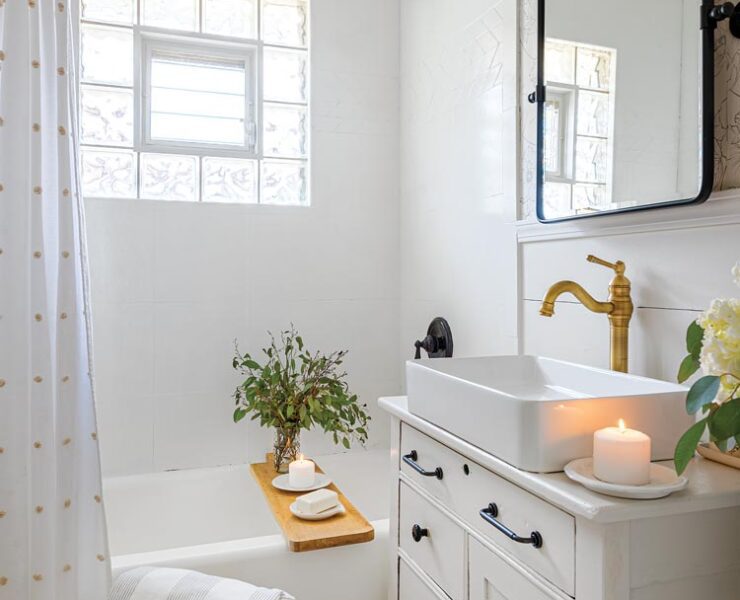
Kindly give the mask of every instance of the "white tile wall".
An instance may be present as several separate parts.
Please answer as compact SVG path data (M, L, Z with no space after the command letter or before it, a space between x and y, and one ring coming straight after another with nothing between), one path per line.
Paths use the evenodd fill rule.
M350 349L347 367L352 387L373 411L372 444L383 444L387 435L386 420L375 411L376 397L400 392L398 349L399 257L398 204L399 185L398 82L399 0L312 0L312 207L308 209L156 202L139 200L100 200L86 202L92 279L100 433L105 475L239 463L258 458L270 445L270 434L249 423L232 424L233 403L229 396L238 379L230 367L235 337L246 350L257 351L266 344L266 329L278 330L294 321L308 343L323 350ZM310 453L335 451L319 431L306 436L303 444Z
M404 0L402 4L401 87L401 185L401 257L402 261L401 354L404 359L413 357L413 341L425 335L428 322L435 316L445 316L452 326L456 355L517 352L516 240L512 223L516 217L517 79L517 0Z

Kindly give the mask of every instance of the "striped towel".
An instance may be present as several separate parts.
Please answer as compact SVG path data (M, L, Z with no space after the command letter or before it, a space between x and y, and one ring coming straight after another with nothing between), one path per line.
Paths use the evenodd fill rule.
M108 600L295 600L292 596L280 590L260 588L238 580L216 577L189 570L167 568L139 567L121 573L116 579L112 587Z

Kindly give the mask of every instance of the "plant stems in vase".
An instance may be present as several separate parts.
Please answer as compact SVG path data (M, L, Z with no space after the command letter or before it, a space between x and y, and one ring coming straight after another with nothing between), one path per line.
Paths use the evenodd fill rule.
M300 452L300 429L292 428L283 428L279 427L275 429L275 436L273 450L273 465L276 472L281 473L287 473L289 464L298 459Z
M278 340L272 334L270 346L263 349L264 361L259 363L248 353L241 354L238 349L232 363L233 368L246 378L235 390L233 395L236 405L232 419L237 423L248 415L262 426L275 429L274 466L277 471L285 472L289 463L297 459L300 449L300 432L318 426L331 436L335 444L341 444L349 450L352 438L363 445L367 440L367 424L370 419L366 409L368 405L359 403L357 395L351 393L342 366L347 350L326 353L309 351L293 326L288 330L282 331Z

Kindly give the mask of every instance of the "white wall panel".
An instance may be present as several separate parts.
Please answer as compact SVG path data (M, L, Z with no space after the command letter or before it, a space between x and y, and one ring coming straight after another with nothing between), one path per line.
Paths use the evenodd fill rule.
M372 408L378 396L400 392L398 348L399 262L398 200L399 190L399 0L311 0L312 39L311 124L311 208L301 208L122 200L87 201L94 311L103 469L106 474L233 464L259 459L270 446L271 434L247 423L232 423L233 402L229 396L238 379L230 367L234 338L254 352L267 344L266 330L286 328L293 320L310 345L328 351L347 347L351 352L347 364L351 385ZM322 432L310 433L304 441L308 453L334 451ZM373 420L371 444L385 444L387 435L386 419Z
M740 225L734 224L697 227L688 220L685 228L650 231L647 224L640 233L609 235L587 235L542 241L523 241L521 245L522 262L521 269L523 296L522 348L525 353L545 355L602 367L609 366L609 325L607 316L591 313L570 295L563 295L557 304L555 316L549 319L539 316L540 301L551 284L562 279L572 279L581 284L598 300L607 300L612 271L586 262L585 258L590 252L611 261L622 259L627 265L626 275L631 279L633 298L636 308L630 329L630 371L638 374L673 381L685 352L685 332L688 325L717 296L738 296L730 271L740 256Z
M412 358L414 340L424 336L431 318L444 315L452 326L456 356L517 352L516 240L512 224L516 217L517 147L517 4L515 0L404 0L401 5L401 265L401 357Z

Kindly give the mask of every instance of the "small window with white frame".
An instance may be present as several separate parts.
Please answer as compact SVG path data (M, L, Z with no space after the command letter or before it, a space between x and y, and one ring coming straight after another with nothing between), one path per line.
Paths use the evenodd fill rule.
M543 198L552 214L584 213L608 208L611 196L614 147L614 101L616 89L616 50L556 39L547 39L545 48L546 99L544 105L544 183Z
M114 197L171 200L308 206L309 117L308 94L308 0L81 0L80 132L83 191L86 197Z

